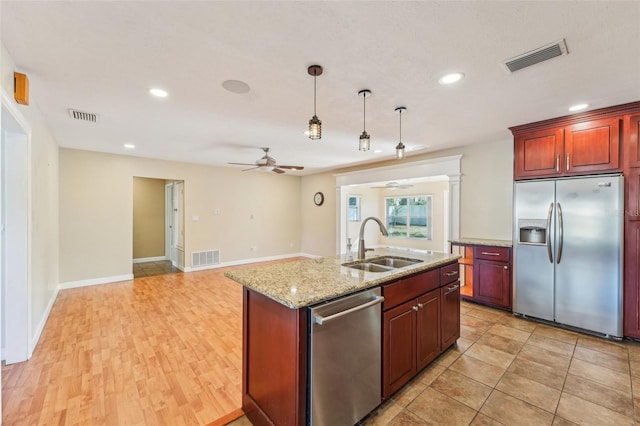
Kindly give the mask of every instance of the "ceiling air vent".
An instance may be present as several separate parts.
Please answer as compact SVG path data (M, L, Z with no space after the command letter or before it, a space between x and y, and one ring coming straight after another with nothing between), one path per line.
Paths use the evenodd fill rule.
M509 73L511 73L522 69L556 57L568 54L568 50L564 39L563 39L554 43L547 45L505 61L503 64Z
M83 121L93 122L93 123L97 122L97 120L98 116L96 114L79 111L77 110L69 109L69 113L71 117L71 118Z

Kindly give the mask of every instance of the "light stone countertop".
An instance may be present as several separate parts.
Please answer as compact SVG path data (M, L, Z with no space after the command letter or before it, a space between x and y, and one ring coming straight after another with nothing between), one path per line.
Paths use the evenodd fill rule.
M395 256L420 260L424 262L382 273L368 272L342 266L343 263L356 263L357 260L346 260L344 255L267 265L225 273L225 276L292 309L296 309L308 306L389 282L420 271L428 270L459 259L461 256L447 253L416 250L388 248L376 248L374 252L368 252L365 259L372 259L384 256Z
M468 238L460 238L455 240L449 240L450 243L454 245L472 245L485 246L508 247L512 247L512 240L498 240L490 239Z

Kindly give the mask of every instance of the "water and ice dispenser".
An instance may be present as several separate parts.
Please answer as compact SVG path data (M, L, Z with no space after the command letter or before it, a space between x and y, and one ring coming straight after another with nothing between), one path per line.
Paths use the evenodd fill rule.
M547 221L542 219L520 219L518 222L519 235L518 236L518 242L521 244L544 245L546 244L547 227Z

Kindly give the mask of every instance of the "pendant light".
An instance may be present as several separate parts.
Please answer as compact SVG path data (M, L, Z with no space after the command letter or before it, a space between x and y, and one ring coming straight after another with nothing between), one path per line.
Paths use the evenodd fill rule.
M322 124L321 120L317 117L316 112L316 77L323 74L323 68L319 65L313 65L308 67L308 73L314 77L314 113L313 117L309 121L309 133L308 137L313 140L321 139L322 128Z
M399 142L397 146L396 147L396 159L401 160L405 158L405 145L403 144L401 140L402 130L402 124L401 118L402 112L406 110L406 107L398 107L394 110L398 112L399 112Z
M363 96L363 131L359 139L359 151L366 151L370 150L370 135L366 131L366 96L371 94L371 90L366 89L358 91L358 95Z

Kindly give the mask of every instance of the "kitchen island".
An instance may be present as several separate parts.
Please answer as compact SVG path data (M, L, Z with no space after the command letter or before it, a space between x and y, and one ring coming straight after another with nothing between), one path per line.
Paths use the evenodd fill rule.
M419 260L416 264L380 272L372 272L348 267L359 262L340 256L318 258L265 266L231 272L224 275L243 285L243 396L242 407L253 424L304 425L310 422L308 414L308 366L310 319L308 307L319 304L368 289L381 286L385 300L382 307L384 311L382 348L383 392L380 401L405 383L422 368L420 349L436 344L436 350L431 350L429 361L453 344L459 335L459 294L457 290L457 255L417 250L379 248L373 253L368 253L366 259L373 260L386 256ZM423 304L417 300L437 294L437 298L429 297L428 311L421 315ZM420 320L429 322L429 329L419 324ZM410 339L409 347L403 345ZM395 348L402 341L403 346ZM442 331L444 325L449 329Z

